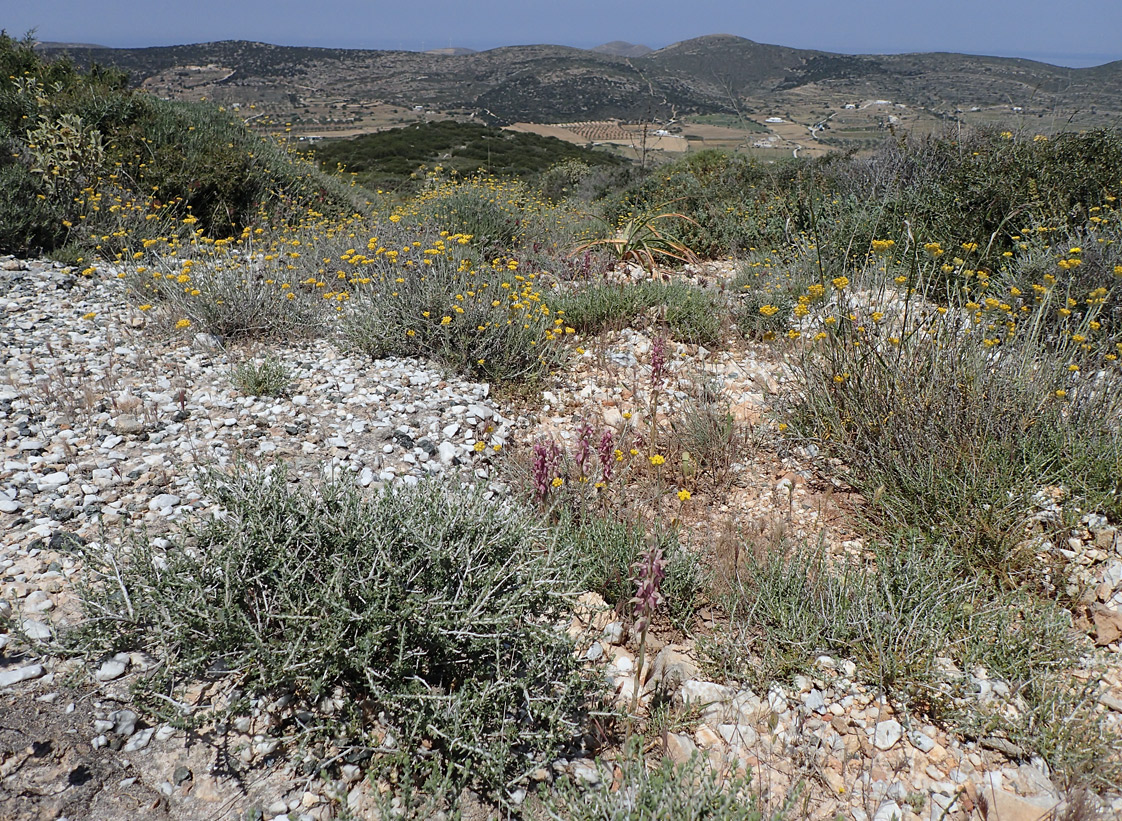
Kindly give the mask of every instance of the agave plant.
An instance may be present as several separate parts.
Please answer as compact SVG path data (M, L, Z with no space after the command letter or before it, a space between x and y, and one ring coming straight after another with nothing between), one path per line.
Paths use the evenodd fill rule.
M572 250L574 255L596 247L607 249L618 262L635 262L649 272L653 270L656 258L677 260L683 262L697 261L697 256L686 245L675 239L667 232L666 225L675 220L683 220L697 225L696 221L684 214L673 212L660 212L656 209L635 214L614 229L605 219L595 217L611 229L610 235L583 243Z

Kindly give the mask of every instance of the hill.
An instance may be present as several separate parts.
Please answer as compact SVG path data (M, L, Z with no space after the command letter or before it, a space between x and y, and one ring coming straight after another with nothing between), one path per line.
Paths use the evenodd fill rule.
M762 121L776 111L806 128L878 99L909 110L931 127L945 121L1021 123L1035 130L1116 125L1122 112L1122 62L1077 70L1028 60L953 54L846 55L765 44L725 34L694 38L652 52L618 41L588 50L552 45L511 46L476 52L443 49L428 53L295 47L236 41L138 49L42 45L48 53L66 52L80 62L116 66L128 72L134 83L162 97L207 100L253 108L260 123L288 124L299 133L361 133L404 124L436 113L500 125L515 122L557 123L609 119L663 121L708 115L730 115ZM900 112L856 125L857 130L888 127ZM858 138L833 122L835 143ZM781 134L784 146L794 137Z
M638 44L633 44L626 41L616 40L592 48L591 50L595 52L626 57L641 57L650 53L654 50L646 45Z
M587 149L553 137L504 130L496 127L446 120L429 123L420 123L345 140L330 140L317 147L316 157L323 168L332 168L340 165L357 176L358 181L369 188L398 187L416 177L419 168L441 166L444 170L465 176L483 172L499 176L535 177L560 162L568 160L579 161L590 167L621 165L626 161L614 154Z

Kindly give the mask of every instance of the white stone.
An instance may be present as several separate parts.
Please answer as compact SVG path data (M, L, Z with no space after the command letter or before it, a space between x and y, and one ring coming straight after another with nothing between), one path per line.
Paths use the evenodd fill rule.
M23 632L30 638L34 640L48 640L51 636L51 630L49 626L39 621L27 619L23 621L21 625Z
M887 750L894 746L900 739L903 734L903 728L894 718L877 723L875 730L873 742L876 747L881 750Z
M912 745L924 753L930 752L935 746L935 740L929 736L917 730L913 730L908 733L908 738Z
M823 695L818 689L811 689L804 698L804 704L807 709L820 714L825 714L827 707Z
M711 682L695 680L690 680L683 683L677 694L684 705L704 708L709 705L721 704L730 700L733 692L728 687Z
M179 504L181 500L178 495L164 493L166 494L160 494L151 499L148 505L150 511L156 512L173 507Z
M34 614L46 612L54 608L54 603L46 592L42 590L34 590L23 601L22 607L25 612Z
M448 442L442 442L438 447L438 455L441 462L446 465L451 463L455 459L458 454L458 448L454 443Z
M156 728L147 728L132 735L124 746L122 752L133 752L143 749L148 745L156 731Z
M35 679L41 677L44 673L44 668L40 664L35 664L4 671L0 671L0 688L11 686L18 683Z
M903 821L904 816L902 811L898 804L893 801L887 801L878 808L873 818L873 821Z
M46 475L39 479L37 484L41 492L50 492L66 485L71 481L69 477L64 471L57 471Z
M114 680L123 675L127 667L126 663L115 659L110 659L102 664L95 674L95 678L99 681L104 682Z
M719 724L717 730L726 743L733 747L737 746L750 747L756 744L759 738L756 730L749 725L743 724Z

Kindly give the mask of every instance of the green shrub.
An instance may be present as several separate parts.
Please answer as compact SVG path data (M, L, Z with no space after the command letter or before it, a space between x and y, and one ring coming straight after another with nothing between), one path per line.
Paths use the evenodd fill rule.
M57 203L47 200L41 177L34 175L26 165L14 161L11 157L13 143L0 138L0 252L21 254L29 252L33 249L52 248L61 244L66 232L62 224L63 214Z
M277 358L270 356L260 362L248 361L239 364L231 371L231 380L235 387L246 395L259 396L281 396L286 393L291 381L291 377L286 367Z
M82 73L67 59L48 61L35 52L31 39L19 41L0 33L0 158L5 194L0 196L0 252L48 252L63 244L78 242L109 256L141 238L168 233L169 224L192 214L200 229L219 237L234 233L257 218L262 209L273 211L291 201L327 214L351 210L357 201L342 182L319 173L310 163L288 153L284 147L258 138L239 120L211 105L165 101L128 87L127 77L119 71L97 68Z
M980 243L978 266L998 267L1003 252L1014 249L1021 224L1077 227L1122 190L1122 135L1112 130L1057 134L1046 139L981 130L960 137L936 136L886 140L873 155L833 154L812 161L788 160L767 165L742 156L712 151L699 152L660 168L659 173L636 182L604 206L609 220L665 202L692 219L675 237L700 256L715 257L776 248L812 237L828 271L864 258L873 239L895 239L902 247L909 231L921 242L940 241L951 247L967 241Z
M775 183L784 173L741 155L712 150L695 153L661 167L658 173L635 183L604 207L611 222L628 213L643 212L660 205L667 205L693 220L677 226L676 239L699 256L713 258L737 254L753 247L772 247L786 238L789 230L790 202L798 199L798 192ZM790 160L778 165L785 170ZM804 226L795 224L796 230Z
M720 343L728 310L722 299L713 293L689 286L670 284L664 293L665 321L672 337L680 341L701 345L715 345Z
M723 319L727 310L720 298L714 294L680 282L643 281L635 284L618 284L602 283L576 286L551 293L547 299L553 312L563 312L565 323L582 333L595 334L607 327L627 325L655 308L654 319L665 323L673 337L680 341L706 345L716 344L722 339Z
M144 649L160 661L138 686L138 692L166 693L175 700L197 678L229 677L248 698L290 694L296 711L308 710L303 737L375 754L373 766L394 766L404 759L438 779L500 795L581 733L581 712L595 688L580 676L572 645L560 626L570 619L569 595L576 592L571 559L518 505L486 500L479 489L432 481L363 499L351 485L327 484L313 491L289 485L284 468L260 474L242 472L208 489L227 515L195 523L186 535L162 547L138 535L124 551L96 547L87 558L89 572L81 593L86 619L69 638L71 648L91 654ZM325 715L316 705L340 694L342 705ZM151 697L148 707L166 712L171 702ZM230 702L231 713L249 709L245 699ZM198 708L194 720L205 720L206 708Z
M463 178L481 173L532 180L541 175L544 183L554 191L562 178L570 180L569 185L577 184L593 168L613 168L627 164L622 158L604 151L589 149L551 137L471 123L443 120L408 125L344 140L327 140L317 148L316 157L322 167L328 170L341 166L367 188L392 188L401 193L416 193L426 182L426 169L438 167ZM567 170L563 172L554 171L558 166Z

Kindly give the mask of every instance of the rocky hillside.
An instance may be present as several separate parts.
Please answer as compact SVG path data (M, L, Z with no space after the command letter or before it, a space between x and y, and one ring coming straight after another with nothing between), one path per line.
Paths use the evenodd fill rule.
M732 35L713 35L680 42L649 53L625 43L611 43L591 50L545 45L506 47L476 53L379 51L292 47L237 41L137 49L114 49L73 46L48 50L68 52L80 60L118 66L130 72L134 81L163 96L209 95L212 99L248 103L277 94L290 95L293 110L304 100L326 95L356 103L379 101L469 112L494 123L575 121L608 118L668 118L700 113L734 112L749 104L763 106L793 99L828 97L853 101L884 97L938 114L996 105L1046 112L1086 125L1103 124L1122 111L1122 63L1084 69L1062 68L1028 60L951 54L843 55L763 44Z

